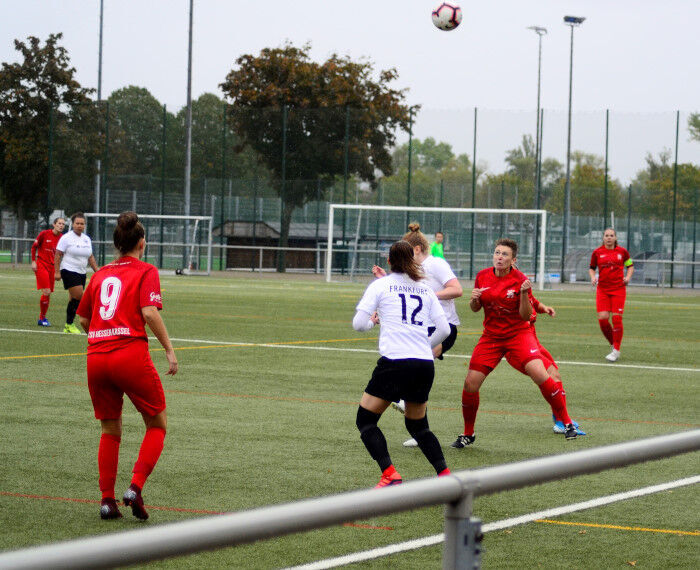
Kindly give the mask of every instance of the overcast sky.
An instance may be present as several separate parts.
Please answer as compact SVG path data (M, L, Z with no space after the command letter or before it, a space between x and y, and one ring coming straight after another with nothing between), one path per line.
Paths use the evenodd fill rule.
M310 41L314 60L323 61L332 53L371 60L377 69L396 68L400 77L394 86L408 89L408 102L423 106L416 120L415 135L448 141L457 152L472 154L474 107L479 108L477 158L493 171L501 168L504 151L518 145L523 133L535 134L537 82L537 35L526 27L540 25L550 31L543 39L541 103L545 113L543 155L565 158L570 32L561 20L564 15L584 16L587 20L575 31L572 148L605 155L605 108L610 110L610 174L626 183L642 165L645 154L674 148L676 110L681 110L680 161L700 163L700 144L688 142L687 113L700 110L700 0L476 0L460 2L465 16L460 28L444 33L433 27L429 13L438 2L427 0L354 0L350 1L292 0L194 0L193 98L207 91L222 96L218 87L240 54L258 54L263 47L278 47L288 40L297 45ZM103 97L128 84L144 87L174 112L186 104L188 0L104 0ZM61 32L82 86L97 87L98 67L99 0L0 0L0 62L17 61L12 40L34 35L44 40L50 32Z

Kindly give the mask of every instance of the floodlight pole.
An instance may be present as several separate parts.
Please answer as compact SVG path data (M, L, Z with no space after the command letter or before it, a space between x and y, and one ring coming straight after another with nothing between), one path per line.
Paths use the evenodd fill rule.
M535 184L536 202L535 207L539 209L539 198L540 188L539 171L538 167L539 163L540 143L540 129L541 75L542 51L542 36L547 34L547 29L539 26L531 26L527 29L533 30L538 36L538 68L537 91L537 110L536 133L536 140L535 173Z
M102 96L102 71L103 37L103 16L104 0L100 0L99 35L98 64L97 102L99 107ZM101 200L101 160L97 158L96 165L95 187L94 196L94 203L95 211L99 213L101 212L100 204ZM99 220L96 220L95 228L90 231L98 240L100 235L99 230Z
M570 209L570 179L571 135L572 107L572 92L573 62L574 28L582 23L586 19L582 17L564 16L564 24L571 27L570 44L570 62L569 85L568 117L567 140L566 173L564 205L564 212L562 238L561 277L561 282L565 282L565 258L569 243Z

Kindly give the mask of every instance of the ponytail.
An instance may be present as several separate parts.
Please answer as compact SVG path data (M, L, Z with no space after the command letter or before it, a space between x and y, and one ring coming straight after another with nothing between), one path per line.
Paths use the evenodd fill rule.
M413 253L413 246L407 241L403 240L395 242L391 247L389 254L389 262L392 273L404 273L411 279L415 281L421 280L424 276L421 266L415 261Z

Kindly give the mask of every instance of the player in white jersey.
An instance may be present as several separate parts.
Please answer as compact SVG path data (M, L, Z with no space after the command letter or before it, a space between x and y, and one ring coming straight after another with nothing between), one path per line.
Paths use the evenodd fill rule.
M454 345L458 331L457 327L460 323L457 313L454 299L461 297L463 293L462 287L447 261L429 254L430 248L428 240L420 230L420 225L416 222L409 224L409 232L402 237L413 247L414 258L421 266L425 275L425 281L436 294L445 313L450 329L450 335L439 344L433 348L433 355L442 361L444 354ZM401 413L405 413L405 404L402 400L392 404ZM384 270L375 265L372 269L373 274L378 277L385 274ZM409 447L417 446L415 439L411 438L404 442L404 446ZM433 326L429 325L429 336L434 330Z
M442 342L449 333L449 326L435 293L422 280L423 274L413 255L413 249L409 243L401 241L392 245L389 254L390 274L376 280L369 285L357 306L352 326L359 331L370 330L375 324L380 323L379 348L380 358L360 402L356 422L363 443L383 473L377 487L399 484L403 481L391 461L384 435L377 425L381 416L393 401L401 399L406 401L405 426L439 476L449 474L439 442L429 428L426 412L426 406L434 375L432 347ZM431 337L427 336L429 323L433 323L436 329Z
M71 218L71 230L61 237L56 247L55 260L55 280L63 279L64 289L68 290L69 298L66 313L66 322L63 332L73 334L81 334L74 322L75 315L84 291L86 280L87 264L96 272L99 268L93 255L91 238L85 234L86 222L84 213L75 213Z

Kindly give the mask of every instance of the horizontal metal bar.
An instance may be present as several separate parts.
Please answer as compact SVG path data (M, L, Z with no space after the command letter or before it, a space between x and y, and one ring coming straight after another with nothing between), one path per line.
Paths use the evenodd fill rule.
M693 451L700 450L700 429L558 455L469 471L462 471L446 477L426 479L387 488L358 491L213 517L209 517L92 538L87 538L0 554L0 569L52 568L98 568L132 564L257 541L262 539L331 526L345 522L457 501L468 493L484 495L573 476L587 474Z
M501 215L516 214L534 214L541 215L547 212L545 210L529 209L511 209L489 208L453 208L431 207L413 206L415 207L401 206L389 206L375 205L353 204L339 204L334 203L329 205L331 209L363 210L401 211L404 212L408 211L429 212L456 213L492 213Z

